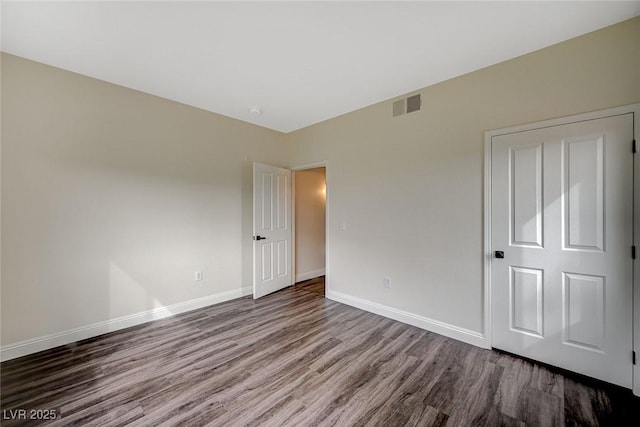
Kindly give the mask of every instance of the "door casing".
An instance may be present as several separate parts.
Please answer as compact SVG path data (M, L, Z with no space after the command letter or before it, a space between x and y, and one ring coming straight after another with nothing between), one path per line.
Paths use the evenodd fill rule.
M625 106L526 124L513 127L498 129L485 132L484 193L484 206L483 259L484 281L483 291L484 297L483 315L485 342L485 348L492 348L491 290L491 264L493 249L491 245L491 187L492 137L515 132L519 132L607 117L630 113L634 113L634 140L638 141L638 133L640 129L640 103ZM632 368L632 389L634 394L640 396L640 354L640 273L638 275L639 255L633 262L633 287L632 291L633 299L633 326L632 348L630 352L635 350L636 358L636 363ZM633 244L637 247L640 240L640 165L636 154L633 165L634 192L633 209ZM629 150L631 154L632 145L630 140ZM631 256L631 248L629 248L629 256Z

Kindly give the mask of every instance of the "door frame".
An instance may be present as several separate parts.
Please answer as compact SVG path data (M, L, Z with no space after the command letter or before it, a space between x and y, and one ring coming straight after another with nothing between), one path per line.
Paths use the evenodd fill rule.
M329 193L329 161L321 161L317 162L308 163L289 168L294 172L292 175L292 224L292 263L293 281L295 285L296 269L296 246L295 248L296 234L295 207L296 193L295 172L305 170L323 167L325 168L325 186L326 190L325 195L325 296L330 288L330 279L329 244Z
M634 117L633 133L635 141L639 141L640 123L640 103L563 117L494 130L486 131L484 135L484 191L483 270L484 274L483 283L484 302L483 307L484 313L483 317L485 341L486 348L492 348L492 321L491 314L492 310L491 263L492 259L491 234L491 184L492 160L491 156L492 140L494 136L543 128L596 119L632 113ZM632 389L634 394L640 396L640 332L640 275L638 271L640 264L640 256L637 256L632 265L632 295L633 299L632 318L632 349L636 355L636 364L632 366ZM633 170L633 243L636 247L640 241L640 161L634 155ZM631 152L631 140L629 149Z

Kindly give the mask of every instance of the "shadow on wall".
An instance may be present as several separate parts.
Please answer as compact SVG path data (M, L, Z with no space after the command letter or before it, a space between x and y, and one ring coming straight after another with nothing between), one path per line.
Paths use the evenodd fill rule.
M2 346L49 336L103 322L251 286L252 200L251 159L282 165L286 158L283 134L79 75L3 54L2 270ZM193 280L196 271L203 271L202 281Z

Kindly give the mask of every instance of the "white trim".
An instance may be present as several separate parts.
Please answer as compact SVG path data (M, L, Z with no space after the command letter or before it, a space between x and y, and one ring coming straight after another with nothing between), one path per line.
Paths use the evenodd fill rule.
M418 315L409 312L373 302L354 296L335 291L326 290L326 298L342 303L376 314L429 331L460 341L479 347L486 348L486 339L483 334L453 325Z
M152 321L161 319L245 296L252 295L252 287L241 288L210 295L166 306L154 308L154 309L93 324L4 346L0 350L0 360L5 361L81 340L120 330Z
M297 249L296 240L296 183L296 174L294 169L291 169L291 197L290 201L291 207L291 245L290 262L292 273L292 287L297 281L297 273L296 269L297 265L296 253Z
M484 278L483 289L484 302L483 306L484 332L487 348L491 348L492 344L492 326L491 303L491 256L492 252L491 243L491 137L490 132L485 132L485 154L484 177L484 202L483 217L484 223L483 242L484 246L483 261L483 274Z
M298 166L292 167L291 170L293 171L297 171L311 169L317 168L324 167L326 168L328 163L327 161L321 161L319 162L314 162Z
M297 274L297 272L296 271L295 281L296 283L307 280L319 277L325 275L325 269L323 268L303 273Z
M597 119L632 113L640 111L640 102L639 104L635 104L603 110L584 113L536 122L505 128L493 130L485 132L485 138L488 134L490 137L525 131L574 123L582 121Z
M492 256L491 235L491 141L494 136L537 129L546 127L557 126L582 121L633 113L634 117L634 138L640 143L640 103L548 120L485 132L484 199L484 243L483 265L484 271L484 332L487 347L491 347L491 333L492 329L491 308L491 262ZM638 267L640 260L638 256L634 262L633 273L633 341L632 346L638 358L640 358L640 271ZM640 243L640 160L636 155L634 159L634 243L637 247ZM633 383L633 394L640 396L640 360L632 367Z
M634 303L633 314L633 346L636 356L636 365L632 366L633 374L633 379L632 386L633 394L640 397L640 359L640 325L640 256L636 253L636 258L633 262L633 291L632 289ZM640 154L636 153L634 157L634 220L633 231L634 229L633 243L636 247L636 252L640 247ZM633 106L634 118L634 137L636 144L640 143L640 103Z

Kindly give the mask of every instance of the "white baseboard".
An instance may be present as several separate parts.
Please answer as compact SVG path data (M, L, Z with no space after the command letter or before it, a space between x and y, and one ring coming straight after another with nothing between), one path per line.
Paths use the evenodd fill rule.
M5 361L70 343L89 338L160 319L242 297L253 293L252 287L241 288L219 293L182 302L167 306L159 307L143 312L97 323L57 333L0 347L0 361Z
M476 346L486 348L488 343L484 335L480 333L432 319L370 301L332 290L326 290L326 298L342 303L376 314L389 318L457 340Z
M301 274L296 273L295 280L296 283L299 282L311 279L325 275L325 268L321 268L323 269L314 270L309 272L303 273L299 273Z

